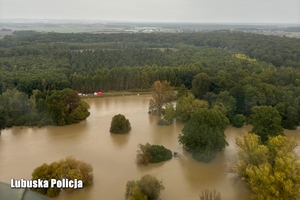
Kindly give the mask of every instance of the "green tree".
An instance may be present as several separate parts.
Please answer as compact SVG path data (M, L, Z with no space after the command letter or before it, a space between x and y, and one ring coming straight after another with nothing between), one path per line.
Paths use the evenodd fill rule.
M267 106L254 106L252 109L252 113L250 117L250 122L253 126L252 132L260 136L261 139L263 143L267 141L269 136L272 136L283 135L283 129L281 125L281 117L279 113L275 107Z
M230 168L231 172L237 173L237 178L246 181L253 192L252 199L259 200L271 199L277 200L288 199L295 200L300 198L300 185L299 181L300 175L300 168L299 159L294 150L297 145L294 138L287 138L281 135L270 138L264 146L261 142L259 136L255 134L248 133L243 136L238 136L236 139L236 144L238 148L238 159Z
M33 106L29 100L26 94L18 91L19 90L14 89L12 90L8 90L1 95L0 98L0 113L1 111L0 123L4 124L4 127L10 127L14 125L20 126L27 125L32 125L30 122L30 115L33 108Z
M93 173L93 169L92 165L80 160L78 160L71 156L69 156L64 159L59 161L60 166L60 170L61 176L68 178L70 180L78 179L83 181L84 186L88 186L93 184L93 177L94 179Z
M206 102L201 101L197 99L195 99L194 95L190 94L186 95L188 96L184 96L178 99L176 106L176 119L177 119L183 122L187 122L190 118L192 113L193 113L202 108L207 108L208 106Z
M162 186L162 181L158 181L156 177L152 175L146 174L148 175L144 175L141 179L136 181L132 180L133 181L128 181L126 185L126 189L125 196L126 200L132 199L139 200L157 200L159 196L161 191L165 189L163 185Z
M4 108L1 106L0 107L0 132L1 134L1 130L5 128L6 126L6 121L7 115Z
M117 115L116 115L112 118L110 130L111 133L120 134L128 133L131 129L131 125L128 119L126 119L124 115L119 114Z
M183 145L186 150L192 153L193 158L198 161L209 162L214 158L215 154L225 148L228 144L226 141L224 132L229 121L224 114L220 111L216 109L211 109L203 108L192 114L191 118L185 125L182 131L183 134L179 134L179 143Z
M58 172L60 166L58 162L54 162L50 164L48 164L44 163L44 164L38 167L33 171L32 176L32 180L37 180L39 179L48 181L48 183L51 183L51 179L55 179L60 180L60 178L57 172ZM53 197L59 195L61 189L56 187L50 188L50 187L48 188L32 188L32 190L44 195L49 195L47 196Z
M138 186L134 186L132 189L131 194L128 198L128 200L148 200L148 197L144 194L143 194L141 190Z
M138 165L147 165L150 163L156 163L168 160L172 158L172 152L168 149L161 145L151 145L148 143L147 143L144 145L140 144L138 145L139 149L137 152L137 158L136 160Z
M170 86L170 82L166 81L161 81L163 82L157 81L153 83L152 88L152 95L153 99L150 100L149 110L151 113L155 113L159 115L162 113L162 107L172 100L174 96L174 92L172 87Z
M78 122L87 118L90 114L88 111L89 107L87 103L82 101L78 95L77 92L70 89L66 89L62 90L56 90L51 92L46 98L47 111L50 113L55 123L60 126L74 123L78 123Z
M222 91L224 92L220 92L216 100L213 104L222 104L226 109L226 115L227 117L230 121L232 123L234 116L235 118L236 106L236 99L231 95L230 95L228 91Z
M196 98L197 97L203 99L205 94L210 91L209 90L211 85L211 80L210 76L209 76L205 73L198 73L194 78L192 82L192 91Z
M189 95L188 94L188 90L182 83L178 91L177 92L177 99L181 98L181 97Z
M176 115L176 112L174 108L173 104L169 104L169 106L168 104L163 115L163 119L168 123L166 124L172 124Z
M183 96L177 100L176 107L176 118L184 122L187 122L190 118L191 112L192 114L193 107L192 103L195 99L194 95L191 94L187 96Z
M284 128L291 129L295 129L298 124L298 111L292 106L288 106L286 110L286 119L285 117L282 121L282 125Z
M276 104L275 108L277 109L280 114L280 115L282 119L281 123L283 128L290 129L295 129L298 123L298 112L296 108L292 106L290 106L286 107L285 104L280 102L281 103Z
M243 126L244 124L244 116L241 114L236 114L232 119L231 124L232 122L232 125L239 128Z

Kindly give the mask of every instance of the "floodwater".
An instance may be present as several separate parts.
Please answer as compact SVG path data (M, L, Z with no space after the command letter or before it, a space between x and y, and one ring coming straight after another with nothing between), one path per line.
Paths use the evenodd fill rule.
M32 171L43 163L50 163L72 155L77 159L90 163L94 169L94 184L83 189L72 191L62 191L58 197L52 198L54 200L70 199L75 200L115 200L124 199L126 181L135 180L146 174L153 174L162 181L165 188L160 197L164 200L198 200L202 189L215 189L221 193L222 200L249 200L251 194L244 182L236 182L233 175L226 172L227 165L236 157L236 151L233 142L235 137L248 131L252 128L248 125L238 129L230 126L226 131L227 140L229 145L225 150L217 154L216 158L208 164L195 161L190 154L182 150L177 138L184 125L180 123L169 126L160 126L156 124L158 120L157 116L148 115L148 106L151 96L147 95L135 96L96 98L86 100L90 105L91 114L86 121L73 125L61 127L46 127L40 128L16 127L2 131L0 138L0 181L10 183L10 179L30 179ZM163 145L172 151L178 152L181 156L166 162L155 164L151 164L145 167L138 167L135 162L137 148L138 144L148 143L152 144ZM131 121L132 129L128 135L114 135L109 132L111 118L117 114L123 114ZM297 136L299 141L299 130L287 131L288 136Z

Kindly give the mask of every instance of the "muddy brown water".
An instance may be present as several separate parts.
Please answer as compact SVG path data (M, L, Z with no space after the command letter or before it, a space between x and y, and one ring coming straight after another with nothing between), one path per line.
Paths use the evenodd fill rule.
M141 95L139 96L128 96L85 99L90 105L91 115L84 121L78 124L61 127L46 127L40 128L16 127L2 131L0 138L0 181L10 183L10 179L30 179L33 169L42 164L59 160L69 155L92 164L94 171L94 184L81 190L69 191L62 191L59 196L51 199L60 200L64 199L81 200L115 200L124 199L126 181L136 179L146 174L153 174L164 183L165 189L160 196L162 200L197 200L202 189L215 189L220 192L223 200L249 200L251 192L243 182L237 182L233 179L233 175L226 172L226 168L230 162L236 155L236 150L233 142L236 135L241 135L250 130L250 125L239 128L228 127L226 131L227 140L229 144L224 151L220 152L212 162L208 164L198 162L193 159L189 153L183 151L178 142L178 137L184 125L180 123L169 126L157 126L158 117L147 114L150 95ZM137 147L139 143L148 143L162 145L178 153L182 156L163 163L151 164L145 167L138 167L135 163ZM110 122L113 116L120 113L130 120L132 127L131 133L124 135L113 135L109 133ZM296 136L298 141L300 140L299 130L285 132L290 136Z

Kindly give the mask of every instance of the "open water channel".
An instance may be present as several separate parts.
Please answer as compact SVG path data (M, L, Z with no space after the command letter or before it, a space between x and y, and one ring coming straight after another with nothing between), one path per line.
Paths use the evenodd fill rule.
M243 182L236 182L233 175L226 172L227 165L236 157L236 150L233 143L236 136L241 135L250 130L250 125L239 128L227 127L226 135L229 146L222 152L210 163L201 163L194 160L189 153L182 150L177 138L183 128L183 124L179 123L169 126L157 126L158 117L147 113L151 95L143 95L139 96L126 96L86 99L90 106L91 115L84 121L78 124L61 127L50 126L41 128L19 127L3 130L0 139L0 181L10 183L10 179L30 179L32 171L43 163L50 163L72 155L77 159L90 163L94 169L94 184L83 189L72 191L62 191L58 197L52 198L54 200L70 199L75 200L124 200L125 186L128 180L138 179L145 174L153 174L164 183L165 189L160 196L162 200L199 200L199 195L202 189L215 189L220 192L223 200L250 200L250 192ZM135 162L138 143L144 144L148 142L152 144L163 145L172 151L179 152L181 158L175 158L166 162L155 164L151 164L145 167L138 167ZM114 135L109 132L111 118L117 114L123 114L130 120L132 127L131 133L124 135ZM300 130L286 131L287 136L296 136L299 142Z

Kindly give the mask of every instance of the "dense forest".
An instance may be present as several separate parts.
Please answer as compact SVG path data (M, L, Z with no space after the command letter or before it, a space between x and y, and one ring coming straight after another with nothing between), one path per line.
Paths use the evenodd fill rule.
M222 30L218 31L193 33L113 34L68 34L54 33L20 32L12 36L5 36L0 42L0 128L16 125L45 125L49 124L62 125L74 123L86 118L89 114L87 110L89 106L82 102L75 91L85 93L91 93L98 91L148 90L154 82L166 80L176 87L183 85L192 91L196 98L206 99L211 107L216 102L226 105L232 115L241 114L249 118L252 106L273 106L278 110L282 118L282 127L292 129L299 125L300 101L300 39L283 37L269 36L232 31ZM72 90L61 91L68 88Z

